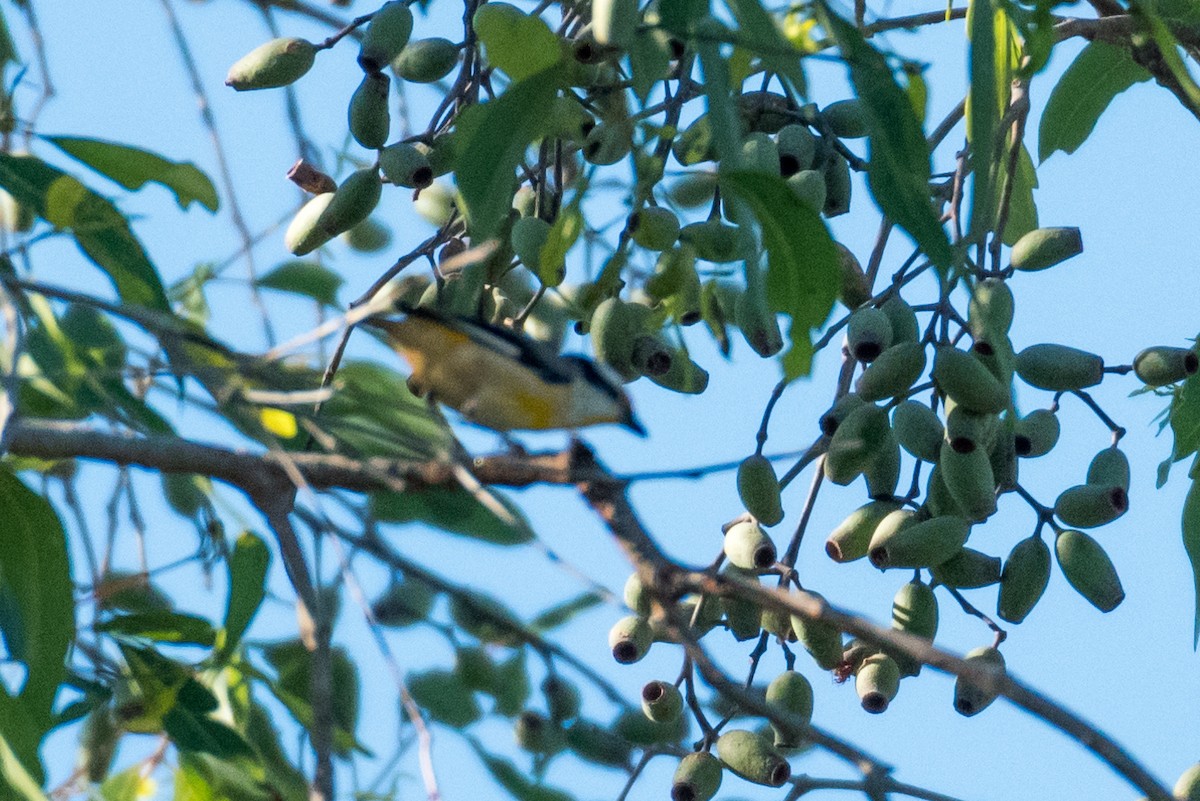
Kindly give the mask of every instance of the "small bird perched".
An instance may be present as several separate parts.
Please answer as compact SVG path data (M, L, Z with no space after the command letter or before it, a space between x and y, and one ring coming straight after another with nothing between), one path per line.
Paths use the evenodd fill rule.
M580 356L560 355L544 345L516 331L460 317L453 317L423 308L411 308L399 319L372 317L363 322L384 332L388 343L411 364L410 385L417 394L427 395L459 411L466 419L497 431L571 429L606 423L618 423L643 436L647 432L635 418L618 376L604 366Z

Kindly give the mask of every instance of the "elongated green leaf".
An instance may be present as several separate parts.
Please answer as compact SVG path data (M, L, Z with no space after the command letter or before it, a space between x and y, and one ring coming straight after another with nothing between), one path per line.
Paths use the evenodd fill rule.
M344 282L342 277L320 264L304 260L291 260L280 265L257 280L258 286L309 297L324 305L337 307L337 291Z
M183 751L206 753L225 759L241 756L248 756L253 753L252 749L236 730L206 714L199 713L178 704L163 716L163 728L175 746Z
M700 59L703 75L703 86L707 103L708 127L712 136L712 143L719 161L724 164L735 164L740 150L741 134L741 122L731 95L730 77L728 60L723 57L717 42L702 40L695 44Z
M5 798L11 798L15 801L49 801L47 796L42 792L38 782L22 764L5 738L5 733L0 729L0 790Z
M454 671L435 670L407 677L406 681L410 692L419 705L435 720L456 728L466 727L480 718L482 712L471 690L465 687Z
M563 209L551 227L546 240L539 253L538 276L544 286L555 287L562 283L565 276L565 257L583 231L584 223L581 207L584 192L582 187L575 195L571 202Z
M372 495L372 509L379 520L398 523L421 521L445 530L500 545L515 545L531 541L533 534L519 509L496 491L490 491L490 498L500 505L498 509L489 508L471 493L461 489L428 488L400 493L388 492L377 492ZM498 514L498 510L504 510L507 520Z
M293 640L273 644L263 649L264 655L277 672L277 679L269 687L303 726L312 727L311 690L312 656L300 641ZM334 722L340 734L335 734L335 749L344 754L352 747L359 748L353 738L358 718L360 698L357 667L345 649L335 646L332 651L333 708Z
M96 625L96 630L107 633L141 638L165 643L190 644L208 647L214 644L216 633L211 623L203 618L193 615L169 611L152 611L118 616Z
M765 66L785 80L799 96L807 95L805 78L801 65L801 53L782 35L773 18L758 0L725 0L740 28L740 42L760 58Z
M526 707L531 691L531 686L526 661L526 653L524 649L518 649L506 660L496 665L495 678L495 685L490 692L495 700L495 713L510 717L517 715Z
M470 742L491 775L506 791L519 801L573 801L573 797L564 791L536 784L528 778L510 762L488 752L473 738Z
M911 104L882 55L866 42L855 27L832 12L826 0L820 0L824 24L835 39L849 68L851 80L866 112L870 134L868 182L873 196L883 212L911 236L929 259L942 270L948 269L953 260L952 248L930 200L929 185L931 174L929 149Z
M560 70L550 69L533 75L512 85L498 99L467 109L460 117L457 134L463 139L461 155L456 161L456 176L473 241L482 241L495 235L511 204L514 188L514 172L528 145L547 131L548 121L544 111L555 95L560 81Z
M197 202L214 213L218 208L219 202L216 190L209 177L192 163L171 161L158 154L127 145L97 139L68 136L45 136L46 140L70 156L129 190L137 191L150 182L161 184L173 193L179 206L186 209L192 202Z
M208 778L201 773L191 760L182 758L174 776L174 801L220 801Z
M134 766L106 778L101 784L98 791L100 801L138 801L138 791L142 784L141 766Z
M1131 4L1134 17L1143 21L1158 48L1164 63L1190 102L1192 108L1200 108L1200 87L1192 77L1179 52L1179 42L1172 31L1158 14L1152 3L1136 1Z
M972 149L972 193L969 231L972 239L977 241L993 225L995 215L993 182L995 171L994 157L1000 113L996 82L996 45L993 8L990 0L971 0L969 9L970 55L970 73L968 135Z
M535 631L544 632L563 625L581 613L603 602L603 598L598 592L589 591L580 594L566 601L549 608L538 615L530 622L529 627Z
M1194 649L1200 642L1200 478L1192 481L1185 500L1182 513L1182 531L1183 543L1194 575L1195 607L1193 642Z
M1032 191L1039 185L1036 170L1031 156L1023 144L1019 152L1016 170L1013 180L1008 216L1003 238L1004 244L1011 246L1022 236L1038 227L1038 214ZM993 186L998 196L1003 186Z
M1051 93L1039 126L1039 160L1043 161L1060 150L1067 154L1075 152L1092 132L1099 118L1114 97L1135 84L1150 79L1150 73L1135 62L1126 48L1096 40L1085 47L1063 74Z
M839 256L827 229L816 212L801 201L779 177L759 173L735 172L721 176L722 187L751 209L761 229L763 242L768 258L768 271L766 279L767 300L772 311L783 313L791 318L790 334L792 347L783 358L785 376L790 379L807 374L811 367L812 347L810 332L823 326L836 300L840 280Z
M10 30L3 12L0 12L0 70L5 65L9 63L20 64L20 57L11 36Z
M270 552L263 540L252 532L246 531L239 536L228 562L230 586L221 639L221 652L226 655L235 649L262 602L266 589L266 580L271 557Z
M538 73L552 69L562 58L562 50L557 37L546 22L536 15L527 15L506 4L498 4L493 7L482 6L474 21L476 34L484 47L486 59L490 65L503 71L514 81L520 81Z

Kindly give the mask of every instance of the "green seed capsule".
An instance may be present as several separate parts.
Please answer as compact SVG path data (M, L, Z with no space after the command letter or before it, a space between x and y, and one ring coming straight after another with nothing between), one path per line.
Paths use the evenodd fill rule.
M895 526L889 524L889 519L885 518L873 537L869 549L869 558L874 566L881 569L892 568L922 568L936 566L948 560L960 551L970 532L970 523L962 518L954 516L942 516L919 522Z
M742 521L730 527L724 536L724 552L728 560L734 565L745 570L762 571L771 567L776 563L777 554L775 546L768 535L755 521Z
M390 116L388 108L388 93L391 79L385 74L379 73L368 73L352 96L348 109L348 125L350 133L359 144L368 149L380 149L386 143L390 128Z
M768 608L762 610L761 619L761 626L762 630L775 636L779 642L794 642L797 638L790 622L790 618L787 613Z
M916 382L924 371L926 364L925 347L919 342L903 342L889 347L873 361L860 377L856 385L856 391L864 400L877 401L903 394Z
M976 450L965 454L955 450L947 443L943 443L939 461L940 475L949 493L965 518L972 522L981 522L996 512L995 480L987 450Z
M994 339L1007 335L1012 323L1014 312L1014 301L1012 293L1006 281L990 278L979 282L975 286L968 307L968 324L973 337L977 338Z
M761 629L762 609L751 601L733 596L727 596L720 599L720 604L725 616L725 620L729 630L737 641L742 642L759 636ZM743 570L731 564L727 564L722 571L725 576L733 580L758 585L759 581L757 574L752 571Z
M708 801L715 796L721 784L723 772L721 761L708 752L696 752L687 755L681 760L675 772L671 792L671 801Z
M739 466L737 473L737 485L740 499L748 512L764 525L769 526L775 525L783 519L783 511L781 506L779 482L771 462L760 454L755 454L745 459Z
M1057 557L1060 568L1072 587L1094 606L1103 612L1113 611L1123 600L1125 595L1112 562L1097 541L1080 531L1066 529L1057 536L1055 544Z
M743 260L748 256L752 248L752 241L747 232L737 226L725 224L718 219L713 219L700 222L692 223L682 228L679 235L680 240L693 246L698 258L715 263L726 263Z
M901 464L900 447L893 432L888 430L872 456L863 469L863 473L868 489L868 497L874 500L891 499L895 494L899 479Z
M952 496L942 477L941 467L935 463L926 482L926 491L923 506L932 516L953 515L964 516L962 510Z
M419 142L414 145L427 159L434 176L440 176L448 174L455 168L456 148L456 134L452 132L435 136L429 144Z
M816 213L821 213L826 204L827 196L827 190L824 174L818 170L802 170L791 175L786 179L786 183L792 191L805 205Z
M1002 575L1000 558L992 556L970 548L963 548L952 558L932 568L931 573L936 583L959 589L976 589L999 583Z
M1022 622L1041 598L1049 582L1051 565L1049 548L1039 536L1032 536L1017 543L1009 554L1003 568L997 605L997 613L1003 619L1013 624Z
M617 734L633 745L654 745L677 742L687 733L687 717L681 716L671 723L657 723L648 719L639 711L631 710L618 717L613 727Z
M850 169L848 162L840 153L834 152L826 163L824 171L826 186L826 201L823 210L826 217L838 216L849 211L852 189Z
M385 225L370 217L341 235L343 240L352 250L363 253L374 253L385 249L391 242L391 232Z
M1018 456L1032 458L1042 456L1052 450L1058 440L1060 433L1060 425L1056 414L1046 409L1037 409L1015 422L1015 449Z
M1066 391L1079 390L1098 384L1103 378L1104 361L1100 356L1068 346L1053 344L1038 344L1026 348L1016 356L1016 372L1024 381L1032 386L1049 391Z
M795 671L787 670L777 676L766 688L766 703L803 720L807 725L811 720L813 709L813 690L809 681L801 674ZM781 726L772 722L772 728L775 734L775 747L780 748L797 748L803 740L802 733L793 727Z
M364 33L358 58L358 63L363 70L369 73L377 73L384 69L403 51L409 40L413 25L413 16L406 3L399 0L394 0L383 5L373 16Z
M1039 271L1056 265L1082 252L1083 247L1080 229L1072 227L1038 228L1022 236L1015 244L1010 255L1010 264L1015 269L1025 271Z
M1069 488L1061 493L1054 505L1055 515L1066 525L1079 528L1092 528L1104 525L1120 517L1128 508L1128 495L1122 486L1114 485L1084 484Z
M842 563L857 560L867 555L870 541L880 522L889 514L899 508L899 504L892 501L873 501L860 507L853 512L830 534L825 547L826 552L834 561Z
M990 448L996 437L999 426L999 418L994 414L981 414L973 412L948 399L947 404L945 431L945 440L958 453L969 453L977 449L986 450Z
M581 707L581 698L579 690L575 685L559 676L549 674L542 682L541 689L546 701L551 720L557 723L575 719L579 714Z
M713 159L715 155L711 130L707 114L698 117L676 137L672 144L672 154L681 165L688 166Z
M653 640L653 631L648 621L643 618L635 616L628 616L616 622L609 633L609 643L614 659L620 664L631 664L640 660L646 655Z
M513 224L510 241L514 252L524 266L535 274L540 274L542 269L541 252L549 236L551 229L550 223L537 217L522 217Z
M898 692L901 671L893 658L885 654L877 653L864 659L855 674L855 687L863 709L871 714L879 714L885 711Z
M1200 367L1200 358L1194 350L1187 348L1160 346L1145 349L1136 356L1133 363L1135 375L1148 386L1157 387L1175 383L1195 374Z
M710 204L713 198L717 183L716 174L709 172L693 172L684 175L668 188L667 193L671 201L681 208L691 209Z
M689 245L683 244L665 251L658 257L654 274L647 279L644 287L648 295L655 300L662 300L682 292L688 284L699 286L699 280L695 265L696 261L695 250Z
M738 166L741 170L775 176L779 175L780 160L779 153L776 143L768 134L760 132L752 132L743 140L739 155Z
M626 606L640 616L645 617L649 616L652 610L652 599L637 573L632 573L628 578L623 589L623 600Z
M1128 458L1118 447L1112 446L1098 452L1091 461L1087 472L1086 483L1092 484L1116 486L1128 491L1130 480L1130 468Z
M871 299L871 287L860 263L851 250L839 242L834 242L839 254L839 298L847 308L856 309ZM895 328L893 325L893 343L899 342L895 335Z
M761 357L768 358L778 353L783 348L783 340L776 314L767 307L765 299L758 292L746 291L740 295L735 315L743 336L752 349Z
M367 218L377 205L381 197L382 185L379 174L373 167L351 173L339 186L327 208L320 216L318 225L328 233L331 238L353 227Z
M997 414L1004 410L1010 403L1009 389L1001 384L973 354L948 346L938 346L931 376L942 392L970 411Z
M944 435L943 424L934 411L925 405L913 400L906 400L897 406L893 413L892 423L897 438L901 446L916 458L935 464L939 458ZM895 350L902 346L895 346L890 350Z
M832 670L838 666L843 657L843 645L841 632L829 624L822 621L812 620L793 614L790 618L791 627L798 640L812 656L822 670ZM823 599L818 593L809 591L810 595Z
M440 182L435 182L422 190L413 204L413 210L427 222L436 227L441 227L447 223L456 209L457 202L454 190Z
M821 112L821 117L832 133L841 138L860 138L868 136L868 122L861 101L856 98L852 98L828 104Z
M1180 801L1200 801L1200 763L1187 769L1178 779L1173 789L1173 795Z
M628 303L617 298L607 298L598 305L592 315L590 323L590 332L593 351L598 361L612 368L627 382L639 377L640 371L633 365L633 351L643 329L645 307Z
M237 91L275 88L290 85L304 75L314 64L317 50L313 43L297 38L277 38L258 47L233 64L224 83Z
M819 427L824 435L833 436L843 420L855 410L864 404L863 400L858 394L850 393L836 400L832 407L819 418Z
M1016 359L1011 340L1005 335L997 335L993 337L978 336L974 338L971 349L972 353L1004 387L1011 385L1014 372Z
M884 312L877 308L865 307L856 311L850 316L847 328L847 342L850 353L859 361L868 363L874 361L892 344L892 332L889 318Z
M518 716L514 725L514 737L519 747L529 752L537 754L552 754L561 750L564 745L562 729L538 713L530 711L525 711Z
M632 144L629 128L625 125L610 123L602 121L589 131L582 148L583 157L590 163L604 166L616 164L629 154Z
M954 707L956 711L965 716L972 716L980 712L993 702L998 695L981 687L960 676L955 682ZM1000 674L1005 673L1005 663L1002 655L997 649L989 647L973 649L965 655L964 660L975 666Z
M995 439L988 451L989 459L997 491L1001 493L1014 491L1018 483L1019 463L1015 447L1015 438L1013 434L1014 425L1010 418L1006 417L999 425Z
M674 212L664 207L646 207L631 215L627 224L633 239L638 245L649 250L662 251L672 247L677 240L680 232L680 222Z
M661 723L669 723L680 717L683 707L683 697L677 687L670 683L658 680L654 680L644 685L641 692L641 704L643 712L650 720Z
M609 727L584 720L576 720L565 731L565 743L570 750L583 759L601 765L617 767L624 767L628 765L631 747L627 740Z
M936 597L933 590L930 586L918 581L911 581L900 588L893 600L892 613L892 628L933 642L938 626L938 607ZM899 654L893 656L901 676L917 676L921 669L920 662Z
M408 42L392 63L393 68L401 79L413 83L432 83L440 80L450 73L458 61L459 46L444 38L435 37Z
M718 757L724 766L740 777L752 783L773 787L782 786L790 777L791 773L789 763L764 738L753 732L745 730L730 730L722 734L717 741L716 747Z
M771 134L776 134L795 118L789 99L780 93L764 91L751 91L742 93L736 97L739 116L745 125L746 130ZM709 29L709 34L728 37L729 29L721 26L718 30L715 26ZM698 35L704 36L703 28L715 20L712 16L700 21L700 29Z
M827 478L840 485L848 484L864 471L888 443L890 428L887 413L881 408L872 404L864 403L852 412L839 424L830 441L824 464L824 471Z
M647 377L654 383L667 389L686 394L702 394L707 387L709 376L707 371L690 358L685 350L679 350L671 354L668 369L660 374L646 373Z
M894 343L919 341L920 336L919 325L915 313L909 304L898 295L892 295L879 307L890 319L892 327Z
M290 252L298 256L306 255L332 239L333 235L326 232L318 223L334 198L334 193L330 192L314 196L299 210L286 230L284 237L285 245Z
M779 156L779 173L786 178L811 169L816 149L816 138L806 125L792 124L783 127L775 137ZM822 195L824 194L823 179L822 175ZM824 203L816 207L818 211Z
M394 185L420 189L427 187L433 182L434 172L425 152L417 145L401 142L383 148L379 156L380 169L385 177Z

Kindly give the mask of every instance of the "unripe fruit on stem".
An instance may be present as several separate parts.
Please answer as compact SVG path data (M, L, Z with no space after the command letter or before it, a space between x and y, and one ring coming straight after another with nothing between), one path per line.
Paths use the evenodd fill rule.
M826 163L824 170L826 189L826 201L822 211L826 217L838 216L849 211L852 191L851 177L849 163L840 153L834 152Z
M1011 386L1015 365L1015 352L1007 335L1002 334L995 336L986 336L978 335L973 338L971 352L1003 386Z
M547 701L547 707L552 720L559 723L576 718L579 714L581 706L581 699L578 687L559 676L549 675L542 682L541 689Z
M894 598L892 609L892 628L933 642L938 626L938 607L936 597L931 587L918 581L911 581L901 587ZM895 655L894 659L902 676L915 676L920 673L921 665L917 661L902 655Z
M332 237L350 229L367 218L377 205L381 196L382 186L380 176L373 167L352 172L338 187L331 202L319 220L319 225Z
M811 721L813 709L813 692L811 684L802 674L788 669L776 677L766 688L766 699L767 703L790 715L798 717L806 724ZM780 748L797 748L802 742L802 733L793 727L777 725L773 721L771 725L775 735L775 747Z
M779 170L781 175L786 178L801 172L810 170L816 150L816 138L806 125L790 124L781 129L775 137L779 156Z
M840 425L853 411L862 406L864 402L862 398L856 394L850 393L836 400L832 407L819 418L819 428L826 436L833 436Z
M1086 483L1100 485L1117 486L1127 491L1130 483L1130 468L1128 458L1117 446L1111 446L1100 451L1094 456L1089 465L1086 478Z
M683 697L677 687L667 682L655 680L644 685L641 692L641 707L646 717L655 722L664 723L672 722L681 716L683 705Z
M374 253L384 249L391 243L391 232L386 226L374 219L369 218L342 234L343 241L353 250L363 253Z
M761 627L763 631L775 636L779 642L795 642L797 637L791 625L788 613L768 608L761 611Z
M759 636L761 630L762 610L758 605L751 601L731 595L720 598L720 606L724 613L728 629L737 641L742 642ZM747 571L728 563L721 571L728 577L739 581L759 585L758 575L752 571Z
M590 163L603 166L615 164L629 154L632 144L629 127L621 124L601 121L587 134L582 149L583 157Z
M361 68L368 73L376 73L388 66L404 49L409 40L413 25L413 16L406 3L399 0L394 0L385 4L374 14L363 35L358 62Z
M627 227L634 241L640 246L649 250L661 251L672 247L677 240L680 232L680 222L674 212L666 208L650 206L642 209L629 216Z
M1118 485L1084 484L1069 488L1061 493L1054 505L1054 513L1066 525L1079 528L1092 528L1102 526L1120 517L1128 508L1128 497L1125 489Z
M898 692L900 677L899 667L893 658L885 654L879 653L866 657L855 673L855 687L863 709L871 714L879 714L885 711Z
M293 254L299 256L306 255L332 239L333 235L328 233L318 225L320 219L334 198L334 192L329 192L312 197L297 213L289 225L284 236L285 247Z
M996 415L975 413L948 399L946 405L945 441L958 453L970 453L976 450L988 450L995 438L1000 421Z
M943 477L940 465L935 464L929 475L926 485L925 499L923 506L932 516L951 515L964 516L962 509L952 495Z
M518 716L514 725L514 733L516 741L519 747L532 753L543 754L551 754L563 749L563 731L556 725L538 713L530 711L524 711Z
M712 219L701 222L691 223L681 229L678 239L693 246L698 258L715 263L725 263L739 261L747 257L751 248L751 240L747 232L739 227L723 223L718 219Z
M687 730L687 718L682 716L673 722L662 724L651 721L639 711L630 710L618 717L613 727L617 734L633 745L653 745L678 742Z
M772 526L783 520L783 511L781 506L779 482L771 462L759 453L746 458L740 463L737 473L737 484L739 496L747 511L765 526Z
M968 410L983 413L998 414L1009 405L1010 397L1009 388L1002 385L980 361L969 353L949 346L938 346L931 376L940 390Z
M631 360L634 370L653 379L662 379L670 373L673 366L680 367L689 361L682 351L674 351L660 334L650 331L641 331L634 338ZM677 391L687 391L685 387ZM664 384L663 380L655 383Z
M668 188L667 192L671 201L682 208L689 209L711 204L716 186L716 178L714 173L708 172L692 172L682 176Z
M892 501L873 501L860 507L849 515L830 535L825 546L826 553L836 562L850 562L866 556L871 538L875 530L884 517L899 508L899 504Z
M1057 344L1038 344L1026 348L1016 355L1015 369L1018 375L1031 386L1050 391L1069 391L1083 389L1100 383L1103 378L1104 361L1100 356L1079 349Z
M916 401L906 400L897 406L893 412L892 424L897 438L901 446L916 458L935 464L939 458L944 435L944 427L937 415L931 408Z
M839 269L840 275L839 298L847 308L856 309L871 299L871 289L864 271L859 261L850 249L838 242L834 242L839 254ZM895 328L893 325L893 343L900 341L895 337Z
M1052 450L1058 440L1060 433L1060 425L1056 414L1047 409L1036 409L1015 422L1015 449L1018 456L1032 458L1042 456Z
M767 307L765 298L759 293L747 290L739 298L736 314L738 325L746 341L759 356L767 358L779 352L784 345L776 314Z
M352 97L348 109L348 128L354 139L363 147L374 150L383 147L387 140L390 128L390 116L388 106L388 93L391 79L385 74L379 73L366 74Z
M655 273L648 278L644 286L646 293L656 300L671 300L670 306L685 299L698 315L700 304L700 282L696 267L696 254L691 246L685 244L662 251L656 262Z
M650 594L646 589L637 573L632 573L628 578L623 589L623 600L626 606L639 616L644 617L649 616L652 610L652 602Z
M633 352L639 336L643 331L646 308L636 304L627 303L618 298L613 297L602 300L593 313L590 322L590 335L593 351L598 361L612 368L624 380L629 381L639 377L640 371L633 365Z
M814 659L819 667L824 670L834 670L842 660L843 650L842 636L841 632L829 624L818 620L813 620L793 614L790 618L791 627L797 638ZM810 595L823 599L818 593L809 591Z
M513 224L510 240L514 253L524 266L533 273L540 275L542 270L541 253L551 231L551 223L537 217L522 217Z
M947 443L943 443L939 461L940 475L950 495L966 519L972 522L980 522L988 518L996 511L995 482L988 453L981 449L966 453L957 452Z
M1008 556L1003 568L997 604L997 614L1006 621L1012 623L1021 623L1043 595L1050 579L1051 561L1049 548L1040 536L1032 536L1017 543Z
M609 728L584 720L576 720L565 730L565 742L568 748L583 759L598 764L617 767L624 767L628 764L631 747L624 737Z
M1145 349L1136 356L1133 363L1135 375L1146 384L1153 387L1163 386L1183 380L1196 373L1200 366L1200 358L1194 350L1186 348L1159 346Z
M999 557L992 556L970 548L962 548L954 557L930 569L933 579L939 584L959 589L975 589L995 584L1001 581L1001 561Z
M1113 611L1123 600L1125 595L1112 562L1099 544L1088 535L1076 530L1065 530L1058 534L1055 544L1056 554L1060 568L1072 587L1094 606L1103 612Z
M721 784L723 772L720 760L708 752L697 752L686 755L680 762L675 772L671 792L671 801L708 801L715 796Z
M886 411L873 404L864 403L853 411L839 424L830 441L823 468L826 477L835 483L842 485L848 484L864 471L881 450L889 445L890 426Z
M1014 312L1014 298L1005 280L990 278L979 282L975 285L968 307L968 324L973 337L989 339L1002 337L1008 333L1012 323Z
M856 391L864 400L877 401L903 394L916 382L924 371L926 364L925 347L917 342L902 342L889 347L873 361L860 377L856 385Z
M740 777L753 783L773 787L782 786L791 776L790 765L764 738L753 732L745 730L730 730L721 735L716 743L717 754L723 765Z
M707 388L709 377L708 372L689 357L685 350L680 349L670 353L668 369L660 374L643 370L647 377L654 383L672 391L687 394L700 394Z
M824 174L817 170L801 170L789 176L786 180L787 185L801 202L815 213L821 213L827 200L827 188Z
M885 433L881 441L862 470L868 489L868 497L874 500L889 499L895 495L900 475L901 462L900 447L893 432L889 429Z
M1173 788L1173 795L1180 801L1200 801L1200 763L1187 769L1179 778Z
M724 537L724 552L728 560L734 565L745 570L756 571L766 570L775 564L777 555L775 546L769 537L757 523L752 521L742 521L730 527Z
M909 304L898 295L892 295L879 307L890 319L892 327L894 343L919 341L920 336L919 325L915 313Z
M440 227L446 224L456 209L457 202L454 190L442 183L436 182L431 184L420 192L413 204L413 210L427 222L436 227Z
M438 81L447 75L458 62L458 46L445 38L435 37L408 42L404 48L392 63L393 68L401 79L414 83L430 83Z
M712 159L715 154L712 142L712 135L709 121L706 114L698 117L673 140L671 148L672 153L681 165L688 166Z
M972 716L980 712L993 702L997 694L985 689L960 675L955 682L954 709L964 716ZM989 647L973 649L965 655L964 659L973 665L998 674L1005 673L1005 663L1002 655L997 649Z
M232 65L224 83L237 91L276 88L289 85L304 75L314 64L317 50L313 43L297 38L277 38L258 47Z
M781 94L767 91L749 91L736 96L737 110L746 130L771 134L775 134L795 118L788 98ZM707 27L707 35L729 38L730 30L719 23L712 25L717 20L710 16L700 20L697 35L703 39Z
M874 566L881 569L892 568L920 568L936 566L948 560L960 551L970 532L970 524L964 519L954 516L942 516L909 525L891 526L886 518L877 530L870 543L869 558Z
M1010 257L1010 264L1015 269L1025 271L1039 271L1056 265L1082 252L1083 248L1080 230L1074 227L1038 228L1025 234L1014 244Z
M847 342L849 351L858 361L868 363L873 361L891 345L893 334L888 316L877 308L865 307L855 311L850 317L847 327Z
M394 185L411 188L423 189L433 182L434 172L425 152L417 146L410 143L400 142L383 148L379 156L380 169L385 177Z
M738 160L738 169L746 171L778 176L780 167L779 152L774 140L767 133L757 132L752 132L742 142Z
M831 103L821 111L821 117L834 135L843 138L860 138L868 136L868 122L861 102L856 97Z
M631 664L640 660L645 656L653 640L653 631L648 621L643 618L635 616L628 616L616 622L609 633L609 643L614 659L620 664Z
M997 491L1001 493L1014 491L1018 483L1019 463L1015 448L1015 439L1013 433L1014 425L1010 418L1006 418L1000 422L994 441L988 451L989 459Z

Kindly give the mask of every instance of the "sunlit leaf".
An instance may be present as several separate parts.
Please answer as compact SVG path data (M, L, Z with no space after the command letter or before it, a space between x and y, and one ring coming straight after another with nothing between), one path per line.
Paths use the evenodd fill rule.
M42 791L39 783L23 765L6 739L5 732L0 729L0 789L6 798L11 798L15 801L50 801Z
M1193 644L1195 648L1200 642L1200 478L1191 482L1185 501L1182 513L1182 529L1183 543L1193 572L1195 595L1195 611Z
M746 47L757 54L765 67L787 81L791 88L800 96L806 95L806 85L800 59L801 55L783 35L772 16L758 0L725 0L739 27L740 39Z
M345 281L341 276L318 263L304 260L292 260L284 263L258 279L257 286L309 297L326 306L337 307L337 291Z
M413 489L400 493L381 491L372 494L372 508L377 520L396 523L423 522L441 529L500 545L515 545L531 541L533 534L519 508L495 490L487 490L490 501L487 505L472 493L462 489L432 487L421 489Z
M163 716L163 728L175 746L183 751L206 753L225 759L240 756L250 756L253 752L249 745L233 728L205 714L201 714L181 705L177 705Z
M563 58L558 38L546 23L538 16L511 12L511 6L483 11L481 5L481 12L475 18L475 31L484 48L486 59L490 65L503 71L516 82L552 68Z
M153 611L118 616L97 624L96 630L106 633L134 637L167 643L200 645L206 647L211 646L215 640L215 630L209 621L197 616L169 611Z

